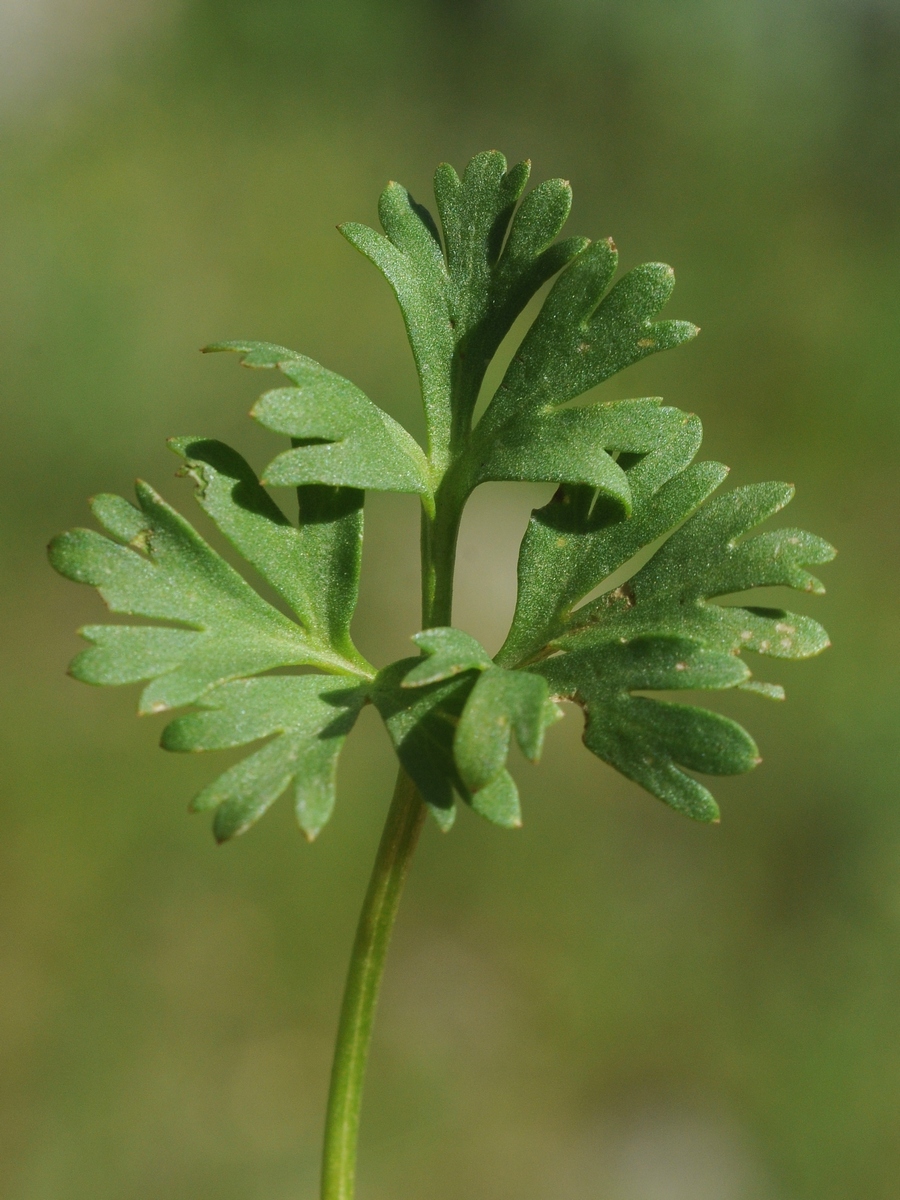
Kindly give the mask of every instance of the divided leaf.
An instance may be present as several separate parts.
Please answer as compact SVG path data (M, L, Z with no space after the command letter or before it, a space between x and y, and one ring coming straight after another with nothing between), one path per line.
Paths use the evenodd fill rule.
M617 459L656 453L676 439L690 417L674 407L662 406L658 399L637 399L527 412L498 432L480 424L475 431L471 453L473 464L473 484L489 481L512 481L553 482L584 485L603 496L617 516L631 514L632 498L628 475Z
M451 366L455 345L447 294L447 275L439 238L432 219L401 185L391 182L382 194L379 205L379 216L387 237L362 224L347 222L338 227L343 236L382 272L394 291L401 309L419 378L432 446L450 433L449 397L451 389Z
M276 734L272 741L234 766L205 788L191 804L194 812L215 809L214 832L220 842L247 830L288 787L292 785L297 821L309 840L314 840L331 815L334 806L337 757L365 699L365 690L324 676L308 675L243 679L220 685L198 700L200 710L174 719L164 730L160 744L169 751L207 751L241 746Z
M550 704L547 684L540 676L524 672L514 672L491 666L479 676L466 703L454 739L454 756L463 781L471 791L476 792L490 784L505 766L513 731L522 751L529 760L537 761L542 750L545 727L562 713Z
M382 234L350 222L341 231L386 277L398 297L418 370L428 425L429 453L351 382L284 346L232 340L207 349L237 351L247 367L281 370L291 385L265 392L250 415L292 443L258 477L238 453L215 440L181 437L169 442L197 487L196 500L234 548L291 610L291 618L269 603L145 483L137 483L137 507L117 496L97 496L91 506L106 534L75 529L50 545L51 563L65 576L97 587L111 610L163 624L89 626L81 631L91 645L72 662L72 675L97 685L143 682L142 713L196 704L163 731L165 749L187 751L233 747L270 739L201 792L193 807L216 810L214 829L220 841L246 829L289 787L306 836L314 838L332 813L337 755L364 702L373 701L384 720L400 760L445 829L453 822L456 795L498 826L521 824L518 792L506 766L513 735L526 758L538 759L546 728L562 714L553 698L573 700L586 712L584 742L593 752L679 811L706 822L718 818L714 799L688 771L729 775L759 761L753 739L733 721L700 708L641 695L646 691L741 688L779 699L778 685L751 680L739 653L745 649L783 658L806 658L828 645L826 632L808 617L724 599L760 586L822 591L806 566L827 562L835 552L823 540L793 528L746 536L792 498L788 484L764 483L709 500L727 472L719 463L693 463L702 438L699 419L652 398L573 404L616 372L698 333L689 322L656 319L675 285L671 267L644 263L613 284L618 254L611 240L556 239L571 210L571 190L565 180L548 180L525 194L531 166L490 151L474 156L461 177L444 163L433 180L441 228L400 184L390 183L379 200ZM357 596L365 489L419 494L435 596L425 621L449 610L454 535L467 497L478 484L495 479L558 483L553 500L533 513L519 553L517 608L507 640L494 661L475 639L451 627L429 628L414 637L422 654L375 672L349 636ZM555 281L476 427L472 418L488 365L525 306L555 274ZM297 487L299 526L292 524L262 485ZM268 675L273 669L315 667L327 675Z
M474 434L468 454L471 487L488 480L526 480L588 485L614 504L620 516L630 514L632 503L629 484L618 458L655 452L676 438L688 416L651 398L563 407L620 370L651 353L680 344L696 335L696 327L683 321L650 321L668 299L675 281L670 268L657 263L635 268L603 297L615 271L617 254L610 240L586 246L558 278L513 359Z
M346 238L382 271L398 298L417 365L433 446L450 435L450 405L455 404L454 429L464 429L468 425L485 369L514 321L537 290L584 247L587 239L572 238L553 244L571 208L571 190L564 180L550 180L536 187L515 211L531 171L527 161L508 169L504 156L492 150L473 157L461 180L449 163L438 167L433 183L444 236L446 259L433 217L397 183L390 183L380 198L379 213L384 235L352 221L339 227Z
M423 653L423 658L402 660L379 674L370 693L386 724L400 759L445 829L450 827L454 791L479 813L500 826L515 827L522 823L516 786L505 767L512 732L526 756L536 761L540 755L545 728L563 714L550 700L546 682L537 675L496 668L484 648L472 636L452 627L437 627L413 636Z
M460 630L450 627L435 627L413 635L412 639L422 652L423 658L403 679L402 686L406 688L417 687L437 681L451 678L463 672L473 669L481 670L493 665L490 657L477 640Z
M461 420L470 417L485 370L512 324L538 289L569 262L588 243L586 238L574 237L553 243L569 215L572 201L571 187L565 180L551 179L535 187L515 210L530 175L530 162L521 162L508 170L504 156L494 150L476 155L467 166L461 180L451 164L442 164L435 173L434 189L444 235L448 277L448 307L459 357Z
M93 645L75 658L70 669L75 678L94 684L122 684L150 680L140 699L140 712L156 712L192 702L216 683L285 666L306 665L361 675L359 668L270 605L201 538L199 534L146 483L137 482L138 508L118 497L98 497L93 503L94 514L111 536L83 529L61 534L50 545L50 563L67 578L97 587L112 612L172 622L180 628L112 626L88 626L80 632ZM255 563L260 570L264 555Z
M416 784L442 829L449 830L455 818L454 792L484 817L503 827L518 827L521 821L517 789L509 773L502 769L485 788L473 793L463 782L454 757L454 733L474 683L472 670L433 683L411 688L403 686L405 675L421 661L412 657L396 662L379 673L371 689L371 698L383 719L402 765Z
M533 514L520 551L518 600L512 628L496 661L507 667L524 666L546 677L553 693L579 703L586 712L585 743L593 752L675 808L701 820L715 820L718 812L708 791L678 767L723 775L749 769L758 758L751 738L733 722L706 711L633 695L636 690L741 687L777 699L784 695L778 686L749 680L749 671L737 656L744 648L784 658L805 658L829 645L825 632L813 619L776 609L717 603L717 598L754 588L783 585L811 592L823 590L804 565L828 562L835 551L821 539L791 528L740 538L785 505L794 492L787 484L770 483L746 487L704 503L727 473L715 463L690 464L700 440L699 421L686 420L678 437L653 455L618 458L633 493L633 516L623 521L607 498L588 487L562 486L548 505ZM577 602L665 534L669 538L631 578L576 609Z
M556 657L531 668L544 676L553 692L581 704L586 714L585 745L595 754L683 814L701 821L718 821L718 807L707 789L678 766L709 774L736 774L750 769L760 760L753 740L735 721L700 708L669 703L633 695L636 690L715 689L734 687L748 677L750 671L740 659L679 638L641 638L627 644L608 644L591 651L580 651Z
M267 343L247 342L222 342L207 348L211 351L231 350L244 354L244 364L256 367L276 367L296 386L276 389L263 395L250 413L266 429L292 437L295 447L277 456L263 472L264 483L275 486L297 486L313 484L425 494L430 492L428 465L421 449L408 432L349 381L304 356Z
M646 547L669 532L693 512L725 478L728 469L712 461L691 465L702 439L702 426L696 415L684 418L672 439L645 455L631 459L620 454L617 465L624 475L633 506L630 518L622 521L620 510L592 486L561 486L548 504L533 512L519 554L517 603L511 629L497 659L504 666L514 665L537 656L565 630L574 605Z
M694 337L698 330L687 322L652 320L669 297L674 283L671 268L655 263L635 268L610 290L618 255L610 239L592 244L583 237L554 242L570 211L572 191L565 180L540 183L520 203L531 169L527 161L508 169L503 155L491 150L474 156L461 178L448 163L437 168L434 184L444 243L430 214L396 182L387 186L378 209L385 235L351 222L340 229L379 268L393 286L401 307L420 376L433 463L441 470L450 467L458 503L481 482L511 480L585 484L599 490L628 515L632 498L617 456L649 453L668 441L683 415L650 399L563 409L568 402L639 359ZM543 283L561 272L474 432L470 425L485 371L512 324Z
M185 462L183 472L197 483L196 500L242 557L282 596L314 640L338 651L365 671L369 667L354 648L349 629L357 599L363 528L363 493L357 489L310 485L299 489L300 525L293 525L261 485L251 467L237 452L218 441L183 437L170 439L169 445Z
M814 593L824 592L821 583L804 568L806 564L828 563L836 553L828 543L806 532L790 528L764 532L740 542L738 538L785 506L793 496L793 487L779 483L763 483L734 490L703 505L626 584L575 611L553 644L565 648L590 646L618 638L660 633L696 638L705 645L731 654L746 649L779 658L800 659L820 653L829 643L824 629L811 618L777 609L715 603L716 598L760 587L783 586Z
M611 239L587 245L559 277L517 351L483 419L486 433L494 436L521 413L543 407L555 408L586 392L618 372L650 354L678 345L696 336L698 328L685 321L651 321L671 296L675 273L665 264L650 263L634 268L607 292L616 268L618 256Z

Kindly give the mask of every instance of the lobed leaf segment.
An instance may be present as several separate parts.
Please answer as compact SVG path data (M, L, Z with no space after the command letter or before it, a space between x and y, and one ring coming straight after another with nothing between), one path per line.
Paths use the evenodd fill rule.
M617 257L612 240L556 239L570 211L569 184L551 179L525 194L530 168L491 152L475 156L461 178L445 163L434 176L439 223L398 184L389 184L378 206L383 234L353 222L340 230L386 277L400 303L418 372L427 422L427 449L350 382L294 351L266 343L233 340L207 348L239 352L246 367L280 370L291 385L265 392L250 415L291 442L258 477L241 455L214 439L179 437L170 441L206 515L282 604L271 604L146 483L137 484L137 506L117 496L97 496L91 509L105 533L77 529L51 543L50 561L64 576L96 587L112 612L161 623L89 625L70 673L89 684L144 683L138 711L151 714L193 704L164 728L161 745L170 751L203 751L263 743L201 792L192 808L215 811L214 832L221 841L245 830L290 788L300 826L313 839L332 813L338 754L363 705L372 702L382 717L399 758L443 828L452 825L457 797L501 827L521 824L518 792L506 764L512 741L533 761L566 699L585 711L584 743L592 752L678 811L705 822L719 817L713 795L692 775L741 773L760 761L754 741L736 722L705 709L649 696L645 692L742 688L780 699L781 688L753 680L741 653L807 658L829 645L822 627L802 614L726 601L757 586L823 591L806 567L827 562L835 553L823 540L795 529L750 533L791 500L790 486L767 482L711 498L728 471L716 462L694 462L701 440L700 419L650 398L572 404L626 366L696 336L694 325L656 318L674 286L670 267L645 263L614 283ZM534 512L520 548L517 609L504 645L495 657L449 621L454 549L461 512L474 487L491 479L558 484L551 501ZM423 631L413 637L420 653L377 671L355 647L349 630L357 599L365 490L416 493L423 509ZM555 275L554 283L479 421L473 419L487 367L528 301ZM266 488L295 487L299 514L293 522ZM622 583L613 579L657 542L655 552Z

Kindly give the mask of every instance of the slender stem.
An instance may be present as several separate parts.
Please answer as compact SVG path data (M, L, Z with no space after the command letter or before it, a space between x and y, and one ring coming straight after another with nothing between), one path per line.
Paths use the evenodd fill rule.
M459 525L458 519L447 521L440 512L436 521L423 512L421 520L421 541L423 565L422 578L422 628L426 628L451 624L453 576L456 548L456 541Z
M422 591L422 629L451 624L451 619L456 547L465 500L470 490L467 477L459 478L452 467L436 490L434 512L428 512L423 508L421 519Z
M402 890L426 810L413 782L401 768L358 924L342 1005L332 1072L324 1141L321 1200L353 1200L358 1131L363 1085L375 1009L389 941Z
M402 889L427 809L414 783L401 767L359 920L344 993L335 1050L326 1119L320 1200L353 1200L359 1123L364 1079L375 1010L388 947ZM436 505L422 506L422 626L427 628L450 623L456 541L465 493L445 477L435 496Z

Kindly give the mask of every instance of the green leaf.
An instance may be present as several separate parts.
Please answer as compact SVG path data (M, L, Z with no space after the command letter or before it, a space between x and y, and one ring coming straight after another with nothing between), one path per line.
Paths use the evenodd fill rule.
M307 386L273 390L262 396L250 413L260 424L276 433L288 434L300 444L276 457L264 471L265 482L274 486L296 486L313 483L386 491L428 493L427 468L423 454L406 431L345 380L312 364L306 373L309 379ZM303 378L300 371L292 372L295 378Z
M596 242L583 249L559 277L513 359L483 419L486 431L495 436L522 412L543 407L556 407L582 394L628 366L657 351L670 348L696 336L698 329L686 321L651 321L668 299L674 286L674 273L666 264L645 264L630 271L604 296L617 266L617 252L611 240Z
M550 700L544 680L534 675L508 672L495 667L485 649L471 636L453 627L435 627L413 636L424 657L390 668L377 687L385 690L381 700L376 698L406 768L438 811L445 810L453 788L477 811L502 827L515 827L522 823L517 791L505 767L512 730L526 756L536 761L539 756L545 728L563 714ZM460 681L460 686L445 690L431 685ZM414 690L414 697L404 700L402 692ZM399 680L400 695L391 695Z
M675 285L671 267L644 263L614 283L618 254L612 240L557 239L572 206L566 181L549 180L526 192L531 167L490 150L473 157L461 177L444 163L433 180L440 225L400 184L390 183L379 200L382 233L351 222L341 232L385 274L400 304L420 379L428 433L427 456L407 431L348 381L295 351L270 343L231 340L207 348L238 352L247 367L281 370L290 385L265 392L251 413L263 426L292 440L258 479L242 457L219 442L195 437L171 440L207 516L293 615L267 602L146 484L138 484L138 507L116 496L97 496L92 508L108 536L82 529L63 535L51 545L51 561L65 576L97 587L112 610L158 623L89 626L82 632L91 645L71 664L74 676L95 684L145 683L142 712L195 703L199 709L170 724L162 739L169 749L203 749L272 739L202 792L194 806L216 808L215 831L221 839L247 828L285 789L293 786L301 825L313 837L332 811L336 755L364 700L376 703L402 764L445 829L453 822L456 795L498 826L521 824L518 792L506 764L513 734L526 756L536 760L560 699L572 700L585 711L587 747L672 806L703 821L717 819L715 801L689 771L720 775L749 769L759 758L750 736L734 722L703 709L641 694L646 691L737 688L780 700L780 686L752 679L740 656L744 649L786 659L808 657L829 644L824 630L808 616L748 604L742 592L781 585L816 594L822 585L807 569L834 555L828 543L796 529L749 533L790 501L791 487L770 482L709 499L727 473L719 463L693 463L702 438L699 419L653 398L601 401L586 394L632 363L696 336L693 324L657 318ZM509 635L494 661L476 640L449 626L455 544L465 501L479 483L498 480L556 483L554 498L533 513L519 553L517 606ZM376 672L354 646L349 630L357 598L364 492L367 488L418 494L422 504L424 625L415 640L422 654ZM487 367L528 302L557 276L476 426L472 424ZM297 487L299 526L292 524L263 485ZM301 665L343 677L265 675Z
M251 340L227 340L207 345L203 349L202 353L235 352L241 355L240 361L242 366L253 369L278 369L282 363L289 363L299 357L298 352L276 344Z
M389 184L378 207L385 235L352 223L341 227L346 237L384 272L398 297L418 368L428 422L431 463L440 472L450 469L443 503L462 505L472 488L488 480L548 481L589 485L601 491L624 515L631 511L631 494L617 456L650 453L667 440L683 415L647 400L577 408L561 407L630 363L695 336L696 328L684 322L652 322L674 286L671 269L656 263L636 268L607 293L618 257L610 240L591 245L584 237L554 242L571 208L571 190L564 180L545 181L521 200L531 167L523 162L508 170L504 156L492 150L473 157L461 179L448 163L437 168L434 186L445 246L431 217L399 184ZM520 312L543 283L562 270L473 435L470 426L486 368Z
M141 697L141 711L155 712L195 701L205 710L174 721L162 736L166 749L195 750L233 746L278 733L274 740L229 770L199 795L195 808L217 808L214 830L219 841L247 829L292 782L298 819L308 838L316 835L332 811L336 757L366 693L322 676L241 678L283 666L314 666L359 680L374 673L350 639L349 625L356 602L362 531L362 490L318 485L298 487L301 527L291 525L242 457L219 441L183 437L169 440L197 487L197 501L225 536L297 615L299 625L266 602L172 509L145 484L138 484L138 509L118 496L98 496L92 509L111 537L84 530L60 536L51 546L51 563L68 577L97 586L113 611L171 621L182 627L90 626L81 632L94 644L73 661L72 674L90 683L115 684L152 680ZM281 348L255 347L255 365L269 365L284 354Z
M169 445L185 462L184 473L197 483L196 500L230 542L288 604L313 638L367 668L350 639L349 626L356 605L361 554L363 493L357 490L310 486L300 489L301 521L299 528L291 523L260 484L250 466L237 452L215 440L182 437L170 439Z
M719 810L707 789L678 766L711 774L735 774L752 768L759 760L757 749L749 735L735 721L699 708L668 703L632 694L638 690L731 688L743 682L750 672L739 659L680 638L640 638L627 644L612 644L555 657L532 668L542 674L555 694L578 702L586 711L585 744L594 753L678 811L700 821L718 821Z
M474 670L432 683L413 687L403 687L405 676L422 661L411 658L398 661L380 672L370 690L370 696L383 719L402 765L413 780L443 829L449 829L454 819L454 792L479 814L504 827L516 827L521 824L517 790L508 772L501 770L487 787L473 794L461 778L454 756L454 734L461 714L474 683Z
M425 658L403 678L402 686L406 688L418 687L441 680L447 679L474 668L479 670L492 666L492 660L480 643L469 635L452 627L435 627L416 634L412 639L420 649Z
M384 721L401 764L415 783L443 829L450 829L454 819L454 789L462 795L464 789L456 770L452 752L452 742L455 725L473 681L471 675L459 676L419 688L402 688L404 676L421 660L409 658L394 663L380 672L371 688L371 699Z
M641 399L563 408L547 408L529 413L509 424L500 435L480 426L475 431L472 454L476 462L475 482L510 480L561 482L587 485L612 503L615 516L631 514L632 498L628 475L616 458L652 454L678 437L690 417L674 407L663 407L658 399Z
M379 215L387 237L359 223L348 222L339 226L340 232L382 272L394 291L401 309L417 369L428 423L431 448L449 435L449 397L451 385L451 366L455 344L448 299L446 269L432 219L399 184L391 183L381 196Z
M337 757L365 699L365 691L323 676L307 675L243 679L221 685L206 693L198 702L202 710L178 717L165 728L160 744L169 751L206 751L241 746L276 734L274 740L221 775L194 799L193 811L215 809L214 832L220 842L245 831L292 785L297 819L308 840L314 840L334 810Z
M528 180L530 164L523 162L508 170L503 155L491 150L473 157L461 180L449 163L438 167L433 183L444 235L446 260L433 217L398 184L390 183L380 199L379 215L386 237L353 221L340 226L342 234L377 266L392 286L400 305L418 370L433 451L445 445L453 431L468 427L486 367L520 312L544 282L569 262L586 245L586 238L572 238L552 244L569 213L572 192L563 180L552 180L538 186L515 208Z
M617 254L610 240L585 247L557 280L512 361L475 432L468 453L468 488L488 480L547 481L590 486L615 507L616 515L628 515L633 507L629 481L619 460L656 452L679 435L680 426L691 419L687 415L649 399L564 407L568 402L650 353L676 345L696 335L697 329L686 322L649 320L667 300L675 281L670 268L649 263L630 272L604 296L616 268Z
M58 536L50 546L51 565L68 578L95 586L113 612L175 623L178 628L111 626L89 626L81 632L93 645L74 659L70 670L77 679L96 684L116 684L150 680L140 699L140 712L156 712L192 702L217 683L285 666L310 665L334 672L364 673L357 663L349 661L265 601L147 483L137 483L138 508L117 497L97 497L92 510L113 537L80 529ZM266 553L258 554L256 567L264 572Z
M632 516L622 521L620 509L592 487L562 486L547 505L533 512L519 554L517 604L512 626L497 659L504 667L530 660L566 630L574 605L652 542L673 529L694 511L724 479L728 470L715 462L690 465L703 437L698 417L684 417L671 439L639 458L619 457L633 503Z
M786 506L794 492L787 484L767 483L737 489L703 505L626 584L573 612L565 631L553 644L571 649L617 638L660 633L696 638L711 647L733 653L745 649L780 658L807 658L820 652L830 644L823 628L810 618L780 609L715 603L715 598L759 587L784 586L821 594L823 585L803 567L827 562L834 556L834 549L818 537L790 528L766 532L739 542L741 535Z
M454 737L454 755L462 779L471 792L478 792L492 782L505 766L512 732L526 757L535 762L540 756L548 711L547 703L549 694L546 682L540 676L526 672L514 672L491 666L480 675L467 701Z
M650 454L618 456L633 496L632 517L623 521L609 500L592 487L564 486L548 505L534 513L520 551L518 601L511 631L496 661L506 667L526 665L546 677L552 690L583 705L587 716L585 743L592 751L675 808L701 820L716 820L717 810L709 792L678 767L719 774L749 769L758 759L751 739L738 725L703 709L672 705L631 694L642 689L742 687L776 699L784 695L777 685L754 682L737 655L746 648L778 657L802 658L820 652L829 642L814 620L775 609L717 603L717 599L752 588L784 585L818 593L822 585L804 569L806 564L827 562L835 552L822 540L792 528L743 536L790 501L793 489L781 483L760 484L707 500L726 473L717 463L690 464L700 440L699 421L686 419L678 435ZM577 602L666 534L668 538L633 575L577 608Z
M403 427L380 409L355 385L303 355L263 343L233 342L215 344L210 350L232 350L245 355L244 362L256 367L277 367L296 386L277 389L264 394L251 411L252 417L271 431L287 435L300 444L276 457L264 471L264 482L276 486L317 485L429 494L428 466L421 448Z
M635 585L650 594L676 598L683 602L745 590L753 587L782 585L817 594L825 593L822 584L802 567L806 564L816 565L830 562L836 552L823 539L796 529L781 529L763 533L740 543L739 537L785 507L795 495L792 485L772 482L746 486L709 502L666 543L635 579ZM691 561L693 570L685 572L684 563Z
M491 781L482 788L470 794L467 799L473 810L493 824L506 829L517 829L523 825L518 790L512 777L507 770L501 770Z
M572 202L571 189L565 180L548 180L534 188L515 210L529 179L530 163L522 162L508 170L504 156L494 150L476 155L468 164L461 180L451 165L442 163L435 174L434 189L446 245L448 307L458 358L457 397L462 421L470 417L484 372L518 315L541 286L568 263L587 244L587 239L575 237L553 244L569 214Z

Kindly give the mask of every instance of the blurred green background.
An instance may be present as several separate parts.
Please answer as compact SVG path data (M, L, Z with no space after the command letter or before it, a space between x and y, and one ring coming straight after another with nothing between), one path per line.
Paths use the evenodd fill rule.
M159 720L133 718L134 695L86 688L64 677L78 625L102 615L97 597L52 575L42 554L51 533L86 520L85 497L147 477L190 514L192 502L162 439L180 433L221 436L262 465L275 445L243 416L267 380L196 350L215 338L254 337L294 346L350 377L417 432L416 384L398 313L384 280L333 231L339 219L373 221L380 187L395 177L428 203L433 166L494 147L574 183L573 232L616 237L625 267L653 258L674 263L680 280L668 312L705 328L691 347L650 359L606 385L608 397L655 394L703 416L707 454L733 465L732 483L782 477L799 486L788 518L838 545L825 600L795 603L827 624L835 648L810 664L761 664L789 689L785 707L740 695L720 704L754 730L766 761L751 777L717 782L722 826L693 827L586 754L574 715L553 731L541 767L520 767L526 828L506 834L465 813L449 837L427 828L404 902L377 1024L362 1135L360 1200L895 1200L900 1193L900 810L897 795L900 6L893 0L391 0L3 0L0 4L0 338L3 344L4 809L0 854L0 1195L7 1200L297 1200L313 1197L330 1047L354 921L391 787L392 755L371 710L343 756L338 814L314 848L304 845L285 802L239 842L217 849L203 817L185 817L187 799L222 763L158 752ZM493 485L477 494L463 532L456 623L498 647L513 606L516 547L530 508L548 489ZM416 507L412 497L370 501L358 641L379 665L406 652L417 623Z

